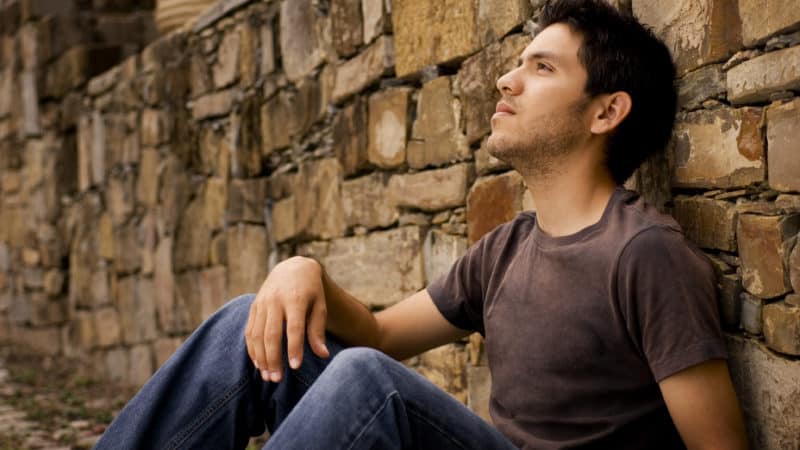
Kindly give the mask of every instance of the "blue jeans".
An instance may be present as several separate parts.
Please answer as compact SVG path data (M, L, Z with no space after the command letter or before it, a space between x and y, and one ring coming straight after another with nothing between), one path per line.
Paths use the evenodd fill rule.
M279 383L264 382L247 354L244 337L244 329L253 295L234 298L203 323L127 404L97 443L95 449L244 449L250 437L262 435L266 426L272 433L264 449L515 449L514 445L496 429L419 374L377 350L360 347L346 348L329 334L326 343L332 357L327 359L318 358L306 344L301 367L297 371L289 368L284 344L283 378Z

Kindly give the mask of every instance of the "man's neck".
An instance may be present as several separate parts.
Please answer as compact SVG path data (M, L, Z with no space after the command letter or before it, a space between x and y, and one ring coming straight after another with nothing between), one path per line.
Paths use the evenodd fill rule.
M607 170L598 170L602 165L588 158L574 154L561 160L547 176L521 173L533 198L539 228L547 234L554 237L570 235L598 222L601 218L616 186Z

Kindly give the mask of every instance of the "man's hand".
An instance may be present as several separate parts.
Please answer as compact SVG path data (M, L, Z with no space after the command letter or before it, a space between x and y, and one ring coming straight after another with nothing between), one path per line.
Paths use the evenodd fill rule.
M281 380L283 327L286 322L287 347L290 366L294 369L298 368L303 358L304 340L307 332L310 347L316 355L325 358L329 356L325 341L327 310L323 281L323 273L321 265L310 258L293 257L278 264L271 272L262 285L251 307L245 331L245 336L248 353L265 381L277 382Z

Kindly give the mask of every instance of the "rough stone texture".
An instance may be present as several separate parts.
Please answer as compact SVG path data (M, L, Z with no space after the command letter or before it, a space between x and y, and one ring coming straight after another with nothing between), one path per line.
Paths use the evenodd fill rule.
M442 64L463 58L477 51L480 47L480 39L475 19L477 15L476 2L469 0L448 0L433 2L422 0L397 0L392 3L392 20L396 43L396 73L401 77L412 75L428 65ZM435 41L438 45L429 45Z
M337 116L333 125L333 135L334 151L343 169L345 175L352 175L368 166L368 136L366 131L367 123L367 105L365 100L357 99L342 110Z
M734 203L701 197L691 197L679 196L674 201L674 208L673 215L680 224L688 238L701 247L718 249L732 252L736 250L736 221L737 215Z
M735 274L726 274L718 276L720 291L720 316L724 328L738 329L741 319L742 301L740 296L742 292L742 288L741 277Z
M796 356L800 356L800 307L792 306L782 302L770 304L765 306L763 312L763 331L766 344L772 349L782 353Z
M318 258L324 265L326 270L334 281L361 301L370 306L388 306L416 292L424 287L425 283L421 247L422 242L421 229L416 226L408 226L357 237L335 239L321 246L305 245L298 247L297 253ZM376 276L364 276L364 274L373 274Z
M741 44L741 27L736 8L732 8L728 0L677 0L670 2L651 2L647 0L632 0L632 9L635 16L643 23L651 27L658 36L664 40L673 55L679 73L683 73L705 64L724 60L734 52Z
M288 91L283 91L273 97L264 104L261 110L261 136L263 145L262 150L262 154L267 155L276 150L289 146L290 142L290 137L288 123L289 118L296 112L292 110L291 103L291 95Z
M298 0L281 3L280 14L280 34L279 41L284 70L287 77L290 81L297 81L307 75L323 62L324 54L322 47L321 31L314 13L314 7L311 0ZM287 33L283 30L292 30Z
M726 90L726 80L722 70L722 64L714 64L702 67L687 74L681 79L678 85L678 102L680 107L689 110L697 109L701 107L703 102L709 99L725 98Z
M264 211L266 195L266 178L256 178L258 179L233 180L229 183L226 216L226 221L229 223L244 222L257 223L264 223Z
M309 237L327 239L344 235L346 226L342 204L341 191L342 167L336 159L332 158L304 163L298 172L295 196L295 225L300 232Z
M467 368L467 383L468 387L467 394L467 406L479 416L489 423L493 423L489 413L489 405L491 393L491 372L487 366L471 366Z
M771 107L767 109L767 135L769 154L768 163L769 183L771 188L780 191L800 191L800 149L797 145L800 127L800 100L795 100L789 103Z
M416 369L433 383L449 393L459 401L467 404L466 379L465 366L467 358L467 352L464 351L463 346L456 344L448 344L428 351L419 355L420 366Z
M351 227L358 225L370 228L387 227L396 222L399 216L397 209L385 201L387 194L387 186L386 175L379 173L372 174L342 182L342 203L346 224Z
M231 110L233 102L233 93L230 89L205 95L196 99L192 105L192 115L193 119L198 120L227 115Z
M764 179L765 155L761 125L762 112L760 108L747 108L735 109L723 108L711 111L698 111L683 115L677 123L671 149L674 162L673 183L681 187L718 187L727 188L747 185Z
M397 168L406 162L406 149L409 125L409 103L412 89L404 87L394 87L375 93L369 97L369 127L367 153L369 162L380 168Z
M155 297L154 282L150 279L130 276L120 278L117 284L116 295L120 317L122 336L122 341L127 344L138 344L157 338Z
M757 336L762 334L763 326L763 312L764 300L745 292L740 293L741 307L741 328L751 335Z
M340 56L351 56L363 42L362 9L360 0L333 0L330 5L331 31L333 45Z
M297 236L299 232L296 222L296 217L295 196L290 196L274 203L271 215L271 227L272 234L276 242L283 242Z
M126 381L133 386L141 386L148 381L154 370L152 359L152 351L149 345L138 345L132 347L129 352L128 358L128 365L129 371L126 377Z
M800 21L800 9L797 8L797 4L791 0L771 0L766 2L757 0L738 0L739 14L742 21L742 34L744 45L750 47L763 42L773 35L797 26Z
M499 43L491 44L473 56L465 60L455 79L454 88L463 105L463 112L467 138L470 143L477 141L490 131L490 120L500 96L499 92L494 87L497 79L502 75L516 66L517 60L525 48L530 43L531 37L524 35L511 35Z
M800 293L800 244L796 243L791 253L789 258L790 278L790 282L795 292Z
M481 178L476 181L470 190L467 200L467 214L468 236L470 244L475 242L497 226L514 218L523 208L523 198L526 191L524 181L517 171L511 171L500 175Z
M214 85L218 88L225 87L235 82L239 76L239 64L241 41L241 35L237 30L226 33L219 45L217 53L217 61L212 70Z
M429 284L440 276L448 272L454 262L466 252L468 246L466 238L445 233L435 229L428 232L423 245L424 264L426 280Z
M407 159L409 167L419 169L429 166L436 166L465 159L470 156L470 149L466 139L460 129L459 121L461 114L459 102L452 96L451 81L450 77L439 77L423 85L419 93L417 104L417 113L407 151Z
M112 307L106 307L95 310L92 316L93 322L93 333L95 337L95 343L97 347L104 348L110 347L121 343L121 321L118 311Z
M789 252L788 241L795 236L800 228L800 215L781 217L759 216L748 214L739 215L737 231L737 237L742 267L743 284L745 289L752 294L762 298L773 298L781 295L789 291L789 287L786 282L787 267L785 262Z
M797 416L796 409L800 396L800 361L793 361L777 357L757 341L736 336L727 336L727 342L730 358L728 362L732 379L744 414L751 448L756 449L790 449L800 446L800 421Z
M734 104L738 104L767 101L772 93L783 91L800 89L800 46L792 47L768 53L744 62L730 69L727 73L727 81L728 99Z
M393 38L386 36L382 36L355 57L343 63L336 68L335 81L332 93L332 98L335 103L339 103L348 97L360 91L380 79L384 74L389 73L394 65L394 47Z
M424 211L435 211L464 205L467 190L473 170L472 164L464 163L442 169L431 170L410 174L392 176L389 181L389 196L393 204L402 207L420 209ZM436 190L430 187L436 185Z
M390 24L390 20L385 6L389 4L383 0L362 0L361 2L363 25L363 43L370 43L374 38L382 34Z
M533 7L531 0L479 0L477 14L477 29L481 42L485 44L501 38L518 26L532 17Z
M227 297L234 297L245 293L256 292L266 278L267 272L269 252L267 231L261 226L240 224L226 228L226 241L228 266L227 277Z

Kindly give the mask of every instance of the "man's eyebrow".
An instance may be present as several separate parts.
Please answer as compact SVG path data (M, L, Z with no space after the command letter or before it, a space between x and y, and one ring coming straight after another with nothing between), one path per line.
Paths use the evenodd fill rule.
M517 62L520 67L525 61L532 61L540 59L546 59L551 60L557 63L561 62L560 61L560 57L556 54L552 52L546 51L537 51L524 56L524 61L522 57L517 59L519 60Z

